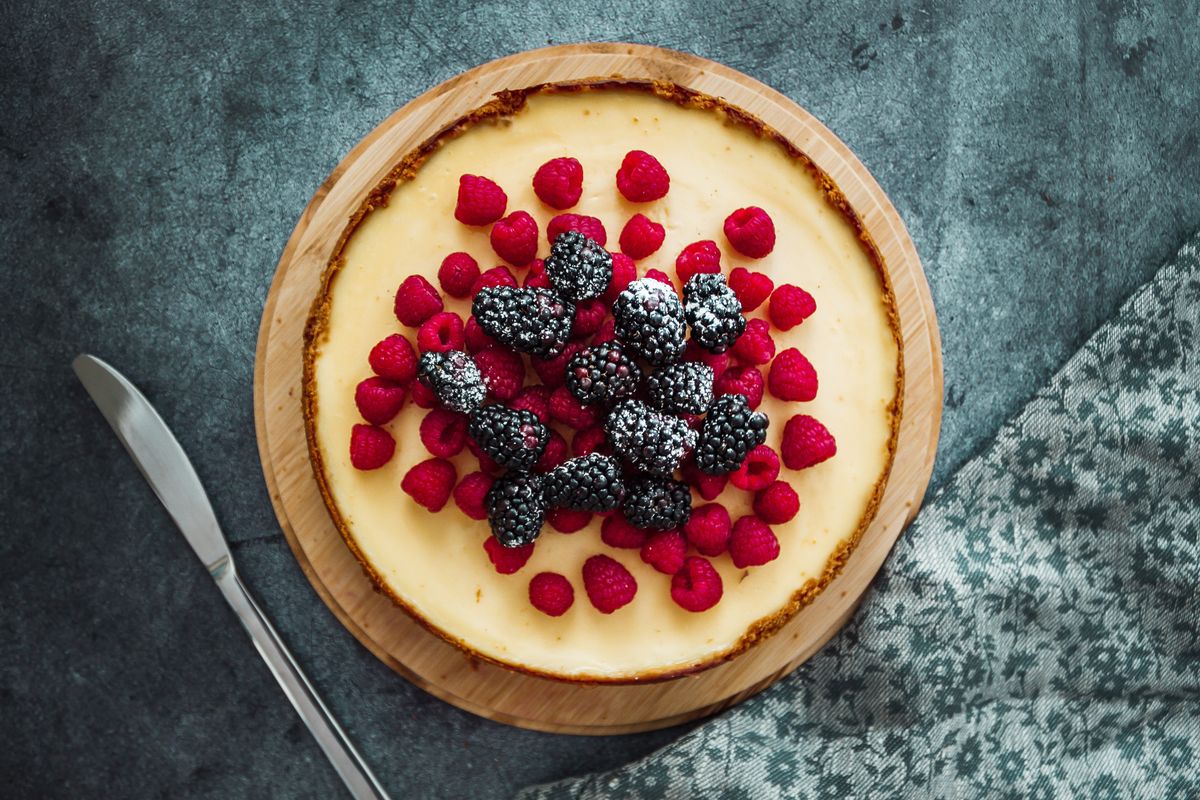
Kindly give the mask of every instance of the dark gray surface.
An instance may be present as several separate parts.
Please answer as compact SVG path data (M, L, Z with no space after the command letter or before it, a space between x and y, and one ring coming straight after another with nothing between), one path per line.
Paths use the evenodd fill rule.
M3 3L0 19L0 237L4 258L0 440L0 786L7 797L330 797L338 782L203 573L69 372L68 361L88 349L128 372L170 421L205 479L247 581L395 797L503 797L520 785L617 765L671 740L679 731L606 739L541 735L485 722L433 700L392 674L345 633L307 585L276 526L258 466L251 407L253 354L259 314L277 256L310 194L348 149L391 111L426 88L489 58L548 43L600 39L648 42L713 57L773 85L820 117L857 152L895 202L927 266L945 343L947 402L936 485L969 455L1200 222L1199 29L1195 4L1074 3L1040 16L1002 3L765 3L684 3L618 2L584 10L565 3L252 4L220 11L137 3Z

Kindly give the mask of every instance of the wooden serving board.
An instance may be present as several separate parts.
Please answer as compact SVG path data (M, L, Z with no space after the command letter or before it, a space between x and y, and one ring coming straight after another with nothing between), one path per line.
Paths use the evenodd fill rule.
M788 98L753 79L712 61L652 47L621 44L580 44L534 50L494 61L457 76L420 96L390 116L349 153L311 199L284 250L265 305L257 348L254 393L257 436L265 476L280 524L303 570L329 608L367 648L407 679L441 699L479 715L513 725L560 733L617 734L665 727L719 711L760 691L807 659L845 623L901 531L920 505L933 466L942 406L940 342L931 298L919 258L895 209L867 170L835 135ZM665 80L722 98L752 113L782 133L831 176L849 200L878 247L894 286L900 316L906 377L902 420L894 466L878 513L841 575L777 634L732 661L692 676L650 684L588 686L543 679L474 660L421 627L386 597L375 592L328 517L308 460L301 408L303 329L327 261L345 224L364 196L402 156L445 124L488 101L494 92L543 83L609 76Z

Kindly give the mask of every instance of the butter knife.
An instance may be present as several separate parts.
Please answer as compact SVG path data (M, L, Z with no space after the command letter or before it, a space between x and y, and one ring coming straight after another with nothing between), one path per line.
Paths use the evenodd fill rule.
M71 363L75 373L139 469L225 597L292 704L355 799L360 800L387 800L387 794L307 679L268 620L238 576L228 544L221 531L208 498L189 459L161 417L138 389L114 368L95 356L81 354Z

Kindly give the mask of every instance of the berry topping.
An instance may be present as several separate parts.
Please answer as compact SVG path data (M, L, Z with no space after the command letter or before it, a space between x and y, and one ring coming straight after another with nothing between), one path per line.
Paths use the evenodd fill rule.
M499 574L512 574L523 568L532 555L535 545L531 543L517 547L504 547L495 536L489 536L483 543L484 549L487 553L489 559Z
M372 470L380 468L390 460L395 450L395 443L390 433L382 428L364 424L357 424L352 427L349 450L351 463L358 470Z
M494 536L505 547L513 548L529 544L539 536L545 518L546 506L542 494L541 476L529 473L513 471L496 480L486 496L486 504L489 523Z
M529 595L530 603L539 611L553 617L561 616L572 606L574 599L574 590L569 580L560 574L551 572L543 572L534 576L529 585Z
M740 466L750 451L765 440L768 423L766 415L750 409L745 397L739 394L728 394L715 399L707 414L699 435L695 456L695 463L701 471L710 474L719 474L732 472Z
M490 345L497 345L500 343L482 330L473 314L467 318L464 330L464 339L467 351L471 353L476 353Z
M677 529L658 531L649 535L641 548L640 555L641 559L659 572L670 575L675 573L682 567L686 553L687 543L682 533Z
M606 435L602 427L593 427L577 431L572 440L572 451L575 456L584 456L596 452L607 454L611 454L611 448L608 444Z
M493 483L492 477L480 471L476 471L464 476L453 491L453 497L456 505L465 515L474 520L483 520L487 518L486 497Z
M576 342L571 342L566 345L560 354L551 358L545 359L534 356L529 360L542 383L548 387L555 388L561 386L565 381L566 363L584 346Z
M713 370L705 364L694 362L681 362L660 369L651 374L647 382L649 404L658 410L675 414L685 413L700 414L705 412L713 400Z
M808 292L801 288L790 284L785 284L778 287L771 296L768 308L768 315L772 323L781 330L788 330L800 324L816 310L815 300Z
M453 350L444 352L426 352L421 356L418 366L418 373L421 380L446 408L464 414L470 414L481 405L486 394L481 373L471 356L462 351Z
M654 222L644 215L639 213L630 218L623 228L619 238L621 252L633 259L638 260L646 258L658 250L664 241L665 233L664 226Z
M709 503L693 509L691 516L684 526L684 530L688 543L704 556L717 556L727 549L732 527L730 515L725 507L716 503Z
M456 298L465 298L469 296L475 283L480 277L480 270L478 264L474 258L465 252L454 252L444 258L438 270L438 280L443 290L449 295Z
M568 231L553 236L550 256L545 259L544 266L547 275L554 286L564 298L573 302L599 296L607 289L612 279L612 257L597 240L577 231Z
M409 275L400 285L395 295L394 308L395 315L402 324L412 327L418 326L435 314L442 311L444 306L440 295L435 287L425 278L419 275Z
M401 334L391 334L373 347L368 356L369 365L378 376L399 384L408 384L417 374L417 356L409 340Z
M723 594L723 584L719 574L708 560L693 556L686 559L681 568L672 578L670 593L675 603L689 612L703 612L715 606L720 600Z
M543 259L535 259L531 263L521 285L527 288L542 288L549 289L553 288L548 276L545 274L544 263Z
M503 190L494 182L486 177L465 174L460 176L456 207L454 213L455 218L464 224L478 226L491 224L503 216L507 205L507 197Z
M413 382L409 386L409 391L414 402L419 407L425 409L430 409L436 407L438 403L438 396L426 384L418 380Z
M615 452L634 468L656 475L666 476L672 474L695 447L697 435L682 419L655 411L639 400L625 400L615 407L605 422L605 430Z
M441 458L432 458L414 465L405 475L401 483L402 490L411 496L415 502L432 512L436 512L442 509L448 501L456 481L456 470L454 464Z
M730 474L730 482L737 488L749 491L757 491L765 488L775 481L779 474L780 468L779 456L768 445L760 444L750 451L739 468Z
M617 512L605 518L601 530L601 538L604 543L614 548L640 549L649 535L643 530L632 525L621 513Z
M732 562L738 568L763 565L773 560L779 555L780 549L779 542L769 526L754 516L743 516L734 523L729 543L729 550Z
M608 306L601 298L597 297L577 302L574 323L572 329L572 338L582 340L597 332L604 323L608 315Z
M612 278L602 297L604 302L611 305L625 288L633 281L637 279L637 269L633 260L625 254L619 253L612 253Z
M615 330L615 321L610 317L606 317L602 323L599 329L591 339L591 344L595 345L610 342L617 342Z
M655 268L653 268L646 271L645 275L643 276L645 280L652 280L657 282L663 284L673 291L675 287L668 275L662 271Z
M502 467L493 459L468 435L466 444L468 449L476 458L479 465L479 469L489 475L494 477L502 472Z
M625 497L625 488L619 463L613 457L599 454L592 454L566 461L546 474L544 481L544 491L547 502L553 506L601 513L617 508Z
M772 362L768 374L768 387L771 393L779 399L806 402L814 399L818 389L818 380L816 371L807 358L796 348L788 348L779 353Z
M434 408L425 415L419 427L419 436L422 443L431 455L442 458L449 458L461 452L465 445L467 433L467 420L462 414L443 408Z
M703 363L711 368L713 372L714 380L718 379L728 367L729 357L728 353L714 353L700 346L697 342L689 341L683 360Z
M759 307L772 293L774 285L770 277L762 273L751 271L743 267L736 267L731 272L728 279L728 283L741 304L743 312L749 313Z
M691 327L692 340L704 348L716 353L724 352L737 341L747 326L740 303L732 290L727 285L723 274L699 273L687 280L683 290L686 320Z
M593 516L591 511L561 508L552 508L547 512L546 519L553 529L561 533L568 534L578 532L589 524Z
M492 227L489 238L494 251L504 260L516 266L524 266L533 261L537 254L539 229L533 217L520 209L497 221Z
M489 287L502 287L517 288L519 283L509 268L503 265L498 265L483 272L471 288L471 296L477 295L482 289Z
M620 345L614 342L586 347L576 354L567 364L566 385L578 400L585 404L610 404L624 398L632 397L640 388L642 373L636 362L624 353Z
M710 240L703 240L687 245L676 258L676 273L681 283L685 283L697 274L716 274L721 272L721 253L715 242Z
M691 509L691 493L686 485L674 479L644 476L627 483L626 497L622 509L625 517L631 524L644 529L669 529L682 526L688 519Z
M732 349L733 355L743 363L749 365L760 365L768 363L773 357L775 353L775 344L769 332L769 324L763 319L752 319L746 323L746 330L737 340Z
M551 219L547 225L547 237L553 243L561 234L571 231L576 232L592 240L603 249L607 241L607 234L603 224L597 217L570 213L568 214L561 214Z
M684 464L683 474L685 479L704 500L711 501L716 499L724 490L728 481L728 474L709 475L701 471L692 463Z
M501 466L519 470L530 470L542 456L549 438L549 429L541 423L532 412L515 410L499 404L481 407L472 415L468 429L471 437L485 453Z
M364 420L373 425L382 425L393 419L403 406L406 398L405 388L381 377L371 377L360 382L355 389L355 404Z
M751 409L757 409L763 399L764 391L764 380L762 374L756 367L750 366L732 367L724 371L716 381L714 391L717 396L739 394L746 398Z
M463 349L465 345L464 325L460 316L453 312L440 312L433 315L420 326L417 337L418 346L422 353L429 352L443 352Z
M618 296L613 309L617 338L631 350L656 366L663 366L679 360L685 348L685 330L684 307L670 286L649 278L644 278L633 282Z
M521 289L505 287L489 287L480 290L473 300L472 311L479 325L485 333L516 350L543 357L551 357L561 352L569 339L575 307L564 302L553 292L545 289Z
M605 555L595 555L586 560L582 569L582 574L585 590L593 606L602 613L609 614L629 603L637 593L637 583L631 573L619 562Z
M794 518L799 509L799 499L794 489L786 482L777 480L756 493L753 503L754 513L764 522L768 524L783 524Z
M577 204L582 194L583 170L577 158L561 157L548 161L538 168L532 180L532 185L536 195L546 205L558 210L564 210Z
M731 245L741 254L751 258L763 258L774 249L776 238L775 227L769 215L763 209L752 206L736 210L725 219L724 232Z
M544 452L535 466L534 470L541 473L549 472L564 463L570 457L566 441L558 431L550 428L549 437Z
M597 407L583 405L566 386L559 386L552 391L550 398L550 414L552 419L577 430L593 427L599 422L599 411Z
M485 347L474 355L474 359L480 371L485 386L490 394L495 398L502 401L512 400L522 388L526 372L524 363L519 354L503 345L496 344Z
M670 185L669 175L658 160L653 156L641 150L633 150L626 154L616 175L616 183L619 191L630 202L647 202L659 199L668 193Z
M781 452L784 464L790 469L799 470L818 464L835 455L837 450L835 439L825 426L815 418L805 415L797 415L788 420L784 429L781 446Z
M543 385L530 385L521 389L508 405L512 408L519 410L525 410L534 413L543 424L550 423L549 404L550 389Z

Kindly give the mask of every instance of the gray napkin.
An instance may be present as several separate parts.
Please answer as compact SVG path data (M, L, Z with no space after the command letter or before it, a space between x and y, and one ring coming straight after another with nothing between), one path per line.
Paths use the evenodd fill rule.
M523 798L631 798L1003 797L1200 798L1200 235L1133 296L999 433L987 451L970 462L929 502L898 543L852 622L809 662L772 688L643 760L614 771L525 790Z

